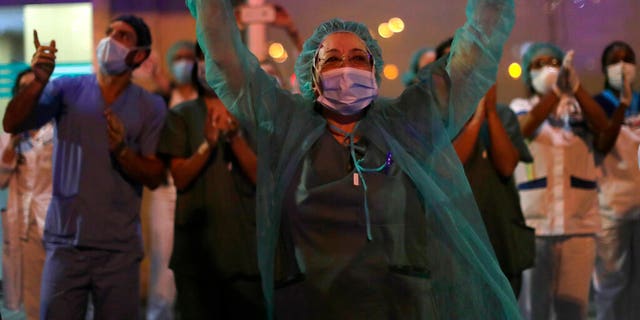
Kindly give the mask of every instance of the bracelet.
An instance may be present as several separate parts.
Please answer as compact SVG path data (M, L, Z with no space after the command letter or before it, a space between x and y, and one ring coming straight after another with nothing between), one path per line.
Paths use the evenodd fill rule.
M206 153L210 148L210 146L207 140L205 139L198 148L197 151L198 154L202 155Z

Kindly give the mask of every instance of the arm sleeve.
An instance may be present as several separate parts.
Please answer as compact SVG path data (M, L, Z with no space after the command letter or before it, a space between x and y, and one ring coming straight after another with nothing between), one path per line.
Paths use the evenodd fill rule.
M520 98L516 98L510 103L509 108L518 116L526 114L530 112L533 106L528 100Z
M143 156L155 156L160 135L164 125L166 113L166 108L162 99L158 96L155 95L150 98L148 111L139 140L140 146L140 154Z
M293 113L286 109L297 105L292 101L296 98L284 90L280 89L275 80L261 69L257 59L248 49L242 41L231 3L227 0L187 0L187 5L196 20L197 37L205 56L207 81L230 112L240 121L242 125L251 135L255 134L253 130L264 129L271 133L277 126L273 122L277 120L287 123L281 118Z
M448 134L453 139L459 132L476 108L477 104L491 86L495 83L498 65L502 54L502 48L510 33L515 19L513 0L469 0L466 9L467 22L455 34L449 55L447 59L444 73L437 72L436 68L424 68L420 71L418 76L422 83L435 99L436 104ZM426 76L429 81L424 81Z
M26 127L29 129L35 129L39 128L57 116L62 110L64 103L64 98L65 92L71 92L75 91L73 78L65 77L61 77L50 81L45 87L41 95L37 105L26 121Z
M176 106L168 112L164 126L160 136L157 153L163 155L173 157L186 158L190 156L187 143L187 126L181 114L175 109L180 107Z

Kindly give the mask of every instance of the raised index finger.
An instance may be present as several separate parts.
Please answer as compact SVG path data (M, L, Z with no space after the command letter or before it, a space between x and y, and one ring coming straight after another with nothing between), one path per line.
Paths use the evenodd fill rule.
M34 29L33 31L34 43L36 50L41 46L38 36L38 34L36 30Z

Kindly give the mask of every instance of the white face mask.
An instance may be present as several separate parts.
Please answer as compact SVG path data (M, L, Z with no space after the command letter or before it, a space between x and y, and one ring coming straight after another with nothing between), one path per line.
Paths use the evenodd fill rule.
M378 91L377 83L373 72L350 67L343 67L321 73L320 78L322 85L322 91L317 99L322 105L343 115L352 115L356 114L367 106L377 97Z
M114 40L110 37L106 37L100 41L97 47L97 60L103 73L107 75L119 75L131 69L126 62L126 58L130 51L127 47Z
M535 91L539 94L543 95L547 93L551 89L553 85L556 81L560 70L556 67L546 66L540 69L530 71L530 75L532 80L532 85Z
M172 74L177 84L187 84L191 82L191 76L194 64L193 60L185 59L180 60L176 61L172 64Z
M617 91L621 91L623 86L623 76L629 78L630 82L633 82L636 74L636 66L633 64L621 61L617 63L607 66L607 79L610 86Z

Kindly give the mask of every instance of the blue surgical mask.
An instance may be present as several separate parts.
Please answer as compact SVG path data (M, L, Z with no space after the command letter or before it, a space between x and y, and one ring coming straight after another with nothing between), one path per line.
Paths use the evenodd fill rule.
M194 63L192 60L186 59L180 59L182 60L175 61L172 65L172 74L177 84L187 84L191 82L191 76Z
M356 114L366 107L377 97L378 91L377 83L373 72L350 67L343 67L321 73L320 78L322 85L322 91L317 100L324 106L343 115L352 115Z
M97 47L97 60L103 74L110 75L119 75L131 69L126 62L126 58L130 51L131 50L110 37L106 37L100 41Z

